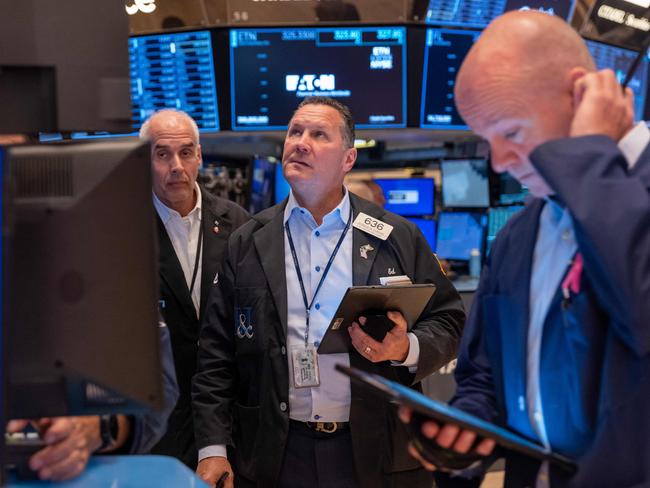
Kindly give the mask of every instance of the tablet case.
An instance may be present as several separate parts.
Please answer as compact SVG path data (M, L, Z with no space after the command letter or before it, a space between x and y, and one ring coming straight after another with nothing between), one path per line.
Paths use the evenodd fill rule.
M323 337L317 350L318 354L343 353L354 350L347 329L360 316L370 317L363 329L377 340L385 334L390 327L381 317L388 311L395 310L400 311L407 321L409 330L418 319L435 291L435 284L412 284L408 285L385 285L357 286L349 287L339 305Z
M522 453L536 459L549 462L565 470L570 474L576 473L577 467L574 461L560 454L549 451L543 446L526 438L441 402L432 399L412 389L378 375L365 372L358 369L337 364L336 369L351 378L351 381L393 403L410 407L418 417L424 416L442 423L452 423L462 428L474 431L481 437L494 439L501 447ZM421 444L419 449L426 449L426 443L438 445L432 440L422 436L418 439Z

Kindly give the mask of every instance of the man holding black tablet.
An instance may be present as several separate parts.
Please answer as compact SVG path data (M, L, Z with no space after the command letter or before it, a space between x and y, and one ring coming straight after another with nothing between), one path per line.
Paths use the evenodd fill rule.
M642 413L650 409L650 331L650 269L649 132L645 123L633 124L632 92L622 89L612 71L597 72L586 47L576 32L560 19L536 12L512 12L494 20L466 56L457 78L455 93L459 111L471 128L490 142L493 169L508 172L528 187L535 200L509 222L496 239L486 264L461 346L456 373L458 388L451 405L532 439L552 451L574 459L579 469L575 475L506 451L506 486L632 487L650 485L650 423ZM476 433L448 424L441 426L432 422L423 424L424 434L452 452L489 454L495 444L485 440L476 445ZM438 481L454 485L454 477L439 476Z
M342 182L355 163L354 128L349 109L333 99L316 97L303 100L290 122L284 145L283 171L292 188L287 200L255 216L231 236L201 332L198 371L193 384L193 405L200 460L197 473L210 484L234 466L236 486L344 487L410 486L430 488L431 478L406 452L405 434L388 405L379 404L334 370L335 363L350 364L391 378L417 389L420 381L454 357L465 317L460 298L442 272L422 233L410 222L348 192ZM351 353L318 354L316 350L347 288L353 285L379 285L382 278L406 276L413 283L433 283L437 290L410 332L400 312L387 312L394 325L382 341L373 340L355 323L348 329L354 349ZM233 486L231 476L224 486Z

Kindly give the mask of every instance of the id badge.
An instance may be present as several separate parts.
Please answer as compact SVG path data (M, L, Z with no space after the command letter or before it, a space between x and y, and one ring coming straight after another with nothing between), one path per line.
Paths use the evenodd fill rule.
M291 352L292 356L292 361L294 384L296 388L318 387L320 383L318 364L318 355L314 346L305 347L301 345L293 347Z

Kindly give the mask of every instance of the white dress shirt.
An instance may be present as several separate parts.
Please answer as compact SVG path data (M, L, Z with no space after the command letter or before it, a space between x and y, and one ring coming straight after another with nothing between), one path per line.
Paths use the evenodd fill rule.
M195 183L196 204L192 210L184 217L174 210L163 204L157 196L153 194L154 206L165 227L183 271L188 289L190 289L199 247L198 241L200 232L202 199L199 187ZM199 255L195 282L191 297L198 317L199 316L201 289L201 256Z

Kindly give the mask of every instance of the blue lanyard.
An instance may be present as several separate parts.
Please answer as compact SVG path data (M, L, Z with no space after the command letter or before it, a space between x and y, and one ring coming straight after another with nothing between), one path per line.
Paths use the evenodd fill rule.
M287 235L295 268L300 286L304 305L306 318L305 341L305 349L308 343L310 320L310 311L335 258L340 248L350 226L352 217L352 209L350 209L350 214L345 227L330 257L315 291L310 302L308 302L299 263L289 226L289 220L285 224L285 228Z

